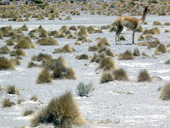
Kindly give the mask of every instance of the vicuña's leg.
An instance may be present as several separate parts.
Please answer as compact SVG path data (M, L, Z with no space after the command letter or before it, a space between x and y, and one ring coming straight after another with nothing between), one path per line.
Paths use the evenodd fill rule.
M118 43L119 41L119 44L121 44L120 41L120 35L123 29L123 25L122 27L121 25L117 27L116 35L115 40L117 45Z
M135 30L133 30L132 33L132 44L134 44L134 40Z

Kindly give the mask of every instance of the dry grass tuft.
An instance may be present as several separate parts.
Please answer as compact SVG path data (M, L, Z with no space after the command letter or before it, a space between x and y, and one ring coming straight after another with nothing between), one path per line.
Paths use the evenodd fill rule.
M160 34L160 29L157 27L154 28L147 30L148 29L144 30L143 34L150 34L155 35L156 34Z
M166 53L168 51L167 47L163 44L159 44L157 48L155 49L155 53Z
M46 68L42 70L38 76L36 83L40 84L47 83L51 83L52 81L51 75L48 69L46 69Z
M115 79L114 75L110 72L104 72L101 77L100 82L102 83L106 83L110 81L113 81Z
M79 126L84 124L85 122L81 115L77 104L71 92L66 92L65 94L57 98L52 99L46 108L40 111L42 112L37 113L31 121L31 124L34 128L42 123L48 124L52 124L56 127L65 128L72 128L72 125L77 125Z
M91 57L90 62L94 62L99 63L103 60L102 59L106 58L108 56L104 53L99 53L101 54L96 55L98 54L95 54Z
M76 59L80 60L85 59L85 60L90 58L87 56L89 55L83 54L81 55L76 56Z
M110 49L106 49L105 52L106 55L113 57L116 56L114 54Z
M23 112L23 116L28 116L33 114L35 112L32 110L26 110Z
M132 52L128 50L126 50L126 51L118 56L118 60L126 60L133 59L134 58Z
M38 101L38 99L37 95L32 95L30 98L30 100L34 101L34 102Z
M167 22L163 24L166 26L170 26L170 22Z
M0 48L0 54L9 54L10 53L10 49L6 46L4 46Z
M97 46L100 47L103 45L111 46L110 42L104 37L105 38L102 38L98 41Z
M53 57L52 56L47 54L40 53L36 56L33 56L32 59L34 61L45 61L53 59Z
M21 49L19 49L12 51L10 54L10 56L26 56L26 52L25 51Z
M121 68L122 69L120 69L113 71L113 73L116 81L117 80L128 81L129 79L127 75L125 70Z
M22 31L28 31L29 30L27 26L25 25L24 24L21 28Z
M154 20L153 25L163 25L158 21L155 21Z
M19 91L14 87L16 86L7 86L6 91L8 94L19 94Z
M21 49L19 48L28 49L35 48L35 47L30 38L31 37L25 37L23 38L17 41L19 42L13 47L16 49Z
M163 100L170 100L170 83L167 83L163 88L161 91L160 98Z
M154 40L156 41L147 42L147 47L148 49L158 47L159 44L160 46L161 42L160 43L159 39Z
M15 65L13 61L12 60L8 60L8 59L4 57L0 57L0 70L14 69L15 67Z
M115 63L111 57L105 57L104 59L103 57L100 63L98 68L96 69L101 69L102 67L104 71L114 70L118 68L115 66Z
M138 82L142 82L147 81L151 82L152 80L147 70L143 69L145 70L140 71L140 72L137 79Z
M140 56L140 52L138 48L135 48L133 54L135 56Z
M35 67L39 66L38 65L31 61L32 62L29 62L27 67L30 68Z
M73 47L72 47L68 44L67 44L61 48L57 49L55 49L54 53L71 53L75 51Z
M89 46L88 51L98 51L98 46L96 45L92 45L94 46Z
M2 103L2 107L5 107L3 108L8 107L12 107L10 106L15 105L15 103L10 101L10 99L8 98L4 98L6 99L3 99Z
M59 44L58 41L55 40L51 37L44 37L40 39L36 42L36 43L40 45L58 45Z

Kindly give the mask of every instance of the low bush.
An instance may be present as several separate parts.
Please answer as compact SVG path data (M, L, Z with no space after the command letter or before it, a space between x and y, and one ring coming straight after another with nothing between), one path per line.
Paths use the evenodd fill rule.
M112 72L103 72L102 77L101 75L100 82L102 83L106 83L110 81L113 81L115 78Z
M72 128L72 125L77 125L79 126L84 124L85 122L83 118L82 118L77 104L71 92L66 92L65 94L57 98L52 99L46 108L45 108L35 115L31 121L31 126L35 127L38 126L43 123L48 124L52 124L56 127L65 128Z
M40 84L47 83L51 83L52 81L51 75L48 69L43 69L38 76L36 83Z
M12 60L8 60L8 59L4 57L0 57L0 70L4 70L13 69L15 68L15 64Z
M82 82L81 81L77 87L77 92L79 96L88 96L94 89L93 85L94 84L90 83L86 85Z
M118 60L126 60L133 59L134 58L132 52L128 50L126 50L126 51L118 56Z
M160 98L163 100L170 100L170 83L167 83L163 88L161 91Z
M152 79L149 74L147 70L141 70L138 76L138 77L137 81L140 82L148 81L151 82L152 80Z
M8 98L6 98L2 100L2 107L12 107L10 106L15 105L15 103L10 101L10 99Z

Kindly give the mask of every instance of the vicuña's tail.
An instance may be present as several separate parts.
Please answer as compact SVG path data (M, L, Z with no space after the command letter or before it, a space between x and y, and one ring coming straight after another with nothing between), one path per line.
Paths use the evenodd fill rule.
M145 7L144 12L143 10L143 14L141 20L143 23L145 21L148 9L148 7Z

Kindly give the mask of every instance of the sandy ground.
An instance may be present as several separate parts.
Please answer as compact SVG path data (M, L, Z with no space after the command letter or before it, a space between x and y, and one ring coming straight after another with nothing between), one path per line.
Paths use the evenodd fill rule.
M125 29L122 34L126 37L126 41L122 41L123 45L115 45L115 32L110 32L106 30L101 33L93 34L89 34L88 38L94 42L88 43L84 43L79 46L74 44L75 40L71 39L59 38L55 39L60 43L56 46L38 46L37 44L35 49L25 50L28 56L23 57L21 65L17 66L15 70L0 71L0 85L4 88L8 85L15 85L15 87L19 89L21 95L10 95L0 90L0 103L4 97L9 97L12 101L17 102L17 100L22 98L26 101L21 104L8 108L0 108L0 128L11 128L25 126L29 127L30 123L29 119L33 116L22 117L23 110L30 109L38 110L47 105L51 99L62 94L66 91L72 91L78 103L83 116L87 121L86 128L153 128L170 128L170 101L163 101L159 99L160 93L157 88L161 87L170 80L170 65L165 65L164 62L169 59L170 54L169 52L165 54L153 57L154 49L147 49L146 46L128 45L131 41L131 32ZM96 44L95 39L98 37L105 37L111 42L110 50L117 55L128 49L133 51L136 47L142 52L146 52L150 57L136 57L132 60L118 60L116 55L113 59L117 66L125 69L130 79L128 82L114 81L100 85L100 78L103 71L95 72L95 70L99 64L91 63L87 60L78 60L75 58L77 55L86 54L92 57L93 53L88 51L89 46ZM30 61L32 56L40 53L41 52L51 54L54 58L58 58L61 54L65 59L68 66L73 68L76 72L77 80L55 80L50 84L37 85L35 82L38 75L41 70L40 68L34 68L28 69L27 66ZM111 24L117 17L115 16L96 16L83 15L79 16L73 16L71 21L64 21L56 20L50 21L46 20L40 21L32 20L28 22L11 22L4 20L0 20L0 27L9 25L13 28L21 27L25 23L30 30L37 28L41 25L47 30L59 30L60 27L64 25L69 26L75 25L94 26L97 28L102 26ZM79 97L76 93L76 88L79 82L83 82L87 83L92 82L95 88L95 90L91 93L89 97ZM162 81L144 82L140 83L136 82L138 73L143 69L147 69L151 76L157 76L162 78ZM168 21L170 17L168 16L148 16L146 20L148 24L142 26L145 28L153 28L152 24L155 20L163 23ZM164 33L165 29L170 29L170 27L164 26L158 26L161 30L161 34L155 35L163 44L170 44L170 38L169 33ZM72 53L58 54L53 54L54 49L64 46L65 44L69 44L74 47L76 51ZM32 95L36 94L41 102L34 102L29 100ZM135 42L138 43L137 38L141 33L136 33L135 38ZM0 41L0 46L4 45L6 38ZM127 94L128 91L132 94ZM35 40L33 40L34 44Z

